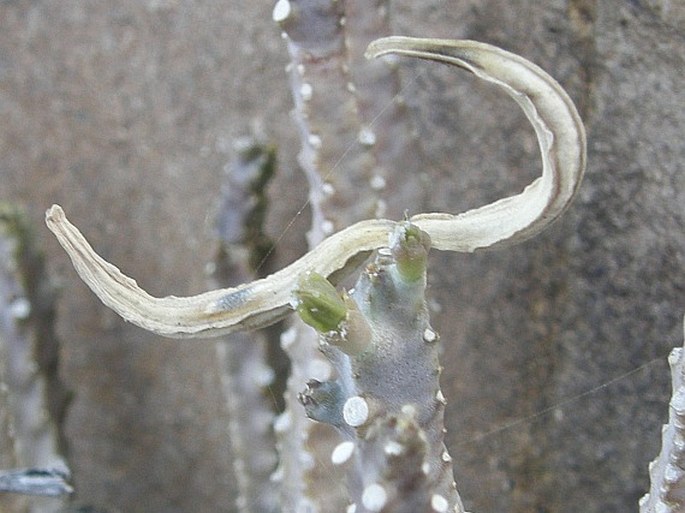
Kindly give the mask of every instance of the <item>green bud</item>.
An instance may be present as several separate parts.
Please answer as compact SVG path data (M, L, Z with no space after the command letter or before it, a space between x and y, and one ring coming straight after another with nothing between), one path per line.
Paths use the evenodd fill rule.
M408 222L404 222L399 224L391 237L390 244L390 249L395 261L397 270L402 279L406 282L412 283L424 278L427 262L427 257L431 242L428 234Z
M347 309L344 302L333 285L327 279L315 272L310 272L302 276L294 293L297 312L305 323L311 326L320 333L326 333L338 329L347 314Z

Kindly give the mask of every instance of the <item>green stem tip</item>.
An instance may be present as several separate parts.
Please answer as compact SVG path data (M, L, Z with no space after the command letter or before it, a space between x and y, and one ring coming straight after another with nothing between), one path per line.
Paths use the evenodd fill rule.
M428 253L431 243L430 236L415 225L408 222L404 222L399 224L390 238L390 249L396 263L396 267L399 274L406 282L412 283L422 279L425 275Z
M337 330L347 314L346 305L336 289L325 277L315 272L309 272L302 275L299 281L297 289L294 291L295 305L296 310L304 322L313 327L318 333L326 333Z

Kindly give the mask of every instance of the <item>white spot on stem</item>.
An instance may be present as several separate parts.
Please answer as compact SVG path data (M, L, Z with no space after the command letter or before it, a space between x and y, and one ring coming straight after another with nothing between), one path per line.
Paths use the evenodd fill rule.
M399 443L395 441L390 441L385 444L384 450L385 454L389 456L399 456L404 453L404 447Z
M371 484L365 488L362 494L362 503L367 510L374 512L378 512L384 507L387 501L387 493L381 485L377 484Z
M406 415L411 417L415 417L417 415L417 411L416 407L412 404L406 404L401 407L401 412Z
M15 319L22 320L28 318L31 312L31 303L27 298L23 297L18 297L10 303L9 308L10 315Z
M260 388L265 388L272 384L275 378L275 374L274 370L270 367L264 364L256 364L252 370L251 374L255 385Z
M449 504L446 498L438 494L434 494L431 498L431 505L432 509L438 513L446 513L448 509Z
M374 132L368 127L363 127L358 134L358 141L362 144L368 146L373 146L376 141L376 136Z
M434 342L437 338L437 336L436 332L429 328L424 329L423 337L425 342L430 343Z
M384 177L380 175L375 175L371 178L370 183L370 185L372 189L377 191L382 190L386 187L387 183Z
M310 134L307 139L310 146L311 146L315 149L319 149L322 145L322 141L321 137L315 134Z
M363 397L355 396L348 399L343 406L343 419L350 427L358 427L363 425L368 420L369 412L369 407L367 402Z
M300 88L300 93L304 101L310 101L313 95L313 88L311 84L307 83L303 83Z
M297 333L294 328L290 328L282 333L280 339L281 346L284 350L288 350L295 342L297 337Z
M286 411L277 417L274 423L274 431L277 433L284 433L288 431L292 426L292 418L290 412Z
M332 196L335 192L335 189L333 185L327 182L322 184L322 191L324 195L328 197Z
M273 10L272 14L273 20L277 23L283 22L291 15L292 9L289 0L278 0Z
M334 465L340 465L348 461L354 452L355 446L354 442L350 441L346 441L337 445L334 449L331 455L331 460Z
M322 231L325 235L329 235L333 233L335 230L334 223L329 220L325 220L321 223L321 227Z

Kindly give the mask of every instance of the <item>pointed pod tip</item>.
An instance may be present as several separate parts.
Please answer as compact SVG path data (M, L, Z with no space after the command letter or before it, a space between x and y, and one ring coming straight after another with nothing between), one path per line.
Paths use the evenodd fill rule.
M364 54L365 58L370 59L376 58L385 54L393 52L397 50L397 47L415 38L411 38L402 36L389 36L380 38L370 42Z
M45 215L46 221L52 220L56 218L63 218L65 215L63 210L60 205L54 204L49 208L47 209Z

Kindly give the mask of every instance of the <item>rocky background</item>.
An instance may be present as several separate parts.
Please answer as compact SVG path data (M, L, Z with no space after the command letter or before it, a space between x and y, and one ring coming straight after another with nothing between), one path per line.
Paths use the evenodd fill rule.
M78 279L67 258L42 223L43 211L59 202L98 250L155 295L199 293L207 287L206 268L216 249L213 225L224 167L232 159L234 139L256 131L278 146L279 167L270 189L269 231L277 238L277 266L293 260L306 246L306 185L295 159L300 144L288 111L293 107L286 75L287 52L271 16L272 2L153 0L134 2L5 0L0 3L0 200L23 208L57 294L54 329L35 330L38 344L59 347L59 367L48 383L60 388L64 413L57 421L76 493L73 501L116 513L234 511L234 481L226 413L213 341L164 341L125 323L98 302ZM666 421L670 379L665 358L671 347L682 344L682 316L685 309L685 147L682 142L685 113L681 84L685 63L685 3L665 0L424 0L399 0L389 4L396 34L477 39L504 47L538 63L563 84L577 103L588 130L590 165L579 197L566 216L541 236L515 248L471 255L433 254L430 270L433 324L443 335L448 441L457 466L457 482L468 509L477 513L582 511L606 513L632 511L648 488L647 463L658 453L661 424ZM427 158L423 169L396 169L397 173L425 173L430 209L460 211L517 191L539 172L533 131L508 97L465 74L432 63L402 61L404 91ZM20 501L13 501L7 512L24 511Z

